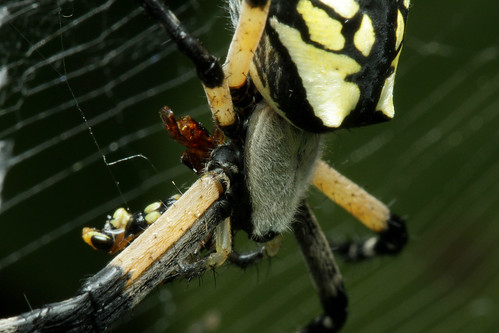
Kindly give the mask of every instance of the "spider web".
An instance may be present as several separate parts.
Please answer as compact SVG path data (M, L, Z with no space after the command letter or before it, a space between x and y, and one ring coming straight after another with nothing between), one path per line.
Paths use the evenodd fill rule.
M155 22L151 21L133 1L7 1L0 3L0 225L3 237L0 246L0 317L11 316L42 305L71 297L84 279L101 269L110 258L91 250L79 239L82 226L102 226L106 216L122 205L136 212L150 202L184 190L196 177L178 162L181 148L171 142L162 127L156 110L167 103L178 114L189 114L209 125L210 119L203 92L189 62L182 57ZM324 158L407 218L411 237L408 248L397 258L383 258L361 263L339 263L350 298L350 315L343 332L424 332L491 331L498 326L499 296L498 266L499 214L499 41L495 16L499 3L490 0L441 2L413 0L396 89L397 118L389 123L330 135ZM200 282L179 282L159 288L116 326L116 331L171 332L291 332L321 312L319 304L292 235L285 235L283 248L275 260L244 271L227 266L204 276ZM218 56L223 57L231 37L222 2L212 5L194 1L171 1L171 6L188 27ZM333 240L369 236L369 232L314 190L310 191L311 203L324 229Z

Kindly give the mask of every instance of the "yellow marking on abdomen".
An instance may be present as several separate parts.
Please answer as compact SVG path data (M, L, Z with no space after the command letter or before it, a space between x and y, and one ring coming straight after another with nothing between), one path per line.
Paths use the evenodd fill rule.
M405 25L403 17L400 11L397 11L397 21L396 38L396 42L395 49L398 50L402 42L405 28Z
M307 99L313 109L316 116L322 120L325 126L334 128L340 126L343 120L356 106L360 97L360 88L354 83L345 81L345 76L359 72L361 67L356 61L345 55L341 55L319 49L304 42L301 38L300 31L279 22L274 18L270 21L272 26L277 32L281 41L288 51L297 68L299 76L301 77L303 85L306 91Z
M397 67L401 49L398 54L393 61L391 65L394 69L391 75L385 80L376 108L377 111L380 111L389 118L393 118L395 113L394 109L393 98L393 93L395 77Z
M303 18L309 30L311 40L318 43L331 50L342 50L345 44L345 39L341 33L342 25L338 20L333 19L323 10L312 5L310 1L304 0L300 0L297 6L297 11Z
M355 34L353 39L355 47L366 57L368 56L375 42L375 34L371 19L366 15L364 14L362 19L361 24L358 30Z
M322 3L332 8L337 13L343 17L346 18L351 18L358 12L359 8L359 7L358 3L352 0L320 0Z

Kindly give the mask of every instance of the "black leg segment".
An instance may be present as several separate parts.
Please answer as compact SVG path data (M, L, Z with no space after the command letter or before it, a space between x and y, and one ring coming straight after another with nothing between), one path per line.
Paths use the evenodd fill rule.
M405 221L396 215L392 214L387 222L387 229L382 231L376 236L360 242L349 242L337 245L331 244L334 252L339 254L346 260L353 261L366 259L381 255L394 255L399 253L404 248L408 241L408 234Z
M208 52L197 38L191 35L186 28L168 8L161 0L137 0L148 13L152 17L160 22L172 39L176 42L178 49L188 57L194 64L197 70L198 76L204 85L209 88L220 87L224 80L224 73L221 65L216 57Z
M304 258L306 262L325 313L318 317L307 325L301 332L336 332L344 325L347 315L347 311L348 299L344 289L341 275L336 265L332 251L326 238L308 204L303 203L300 208L299 212L295 215L295 221L293 225L294 234L297 240Z

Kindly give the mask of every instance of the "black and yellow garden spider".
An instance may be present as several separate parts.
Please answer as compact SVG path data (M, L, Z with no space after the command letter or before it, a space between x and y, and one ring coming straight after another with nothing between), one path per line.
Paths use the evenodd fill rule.
M385 121L394 116L392 96L395 73L401 49L409 4L409 0L233 0L229 1L232 20L236 29L224 67L200 44L159 0L139 0L145 9L162 24L178 46L194 63L205 90L215 123L215 131L211 136L191 118L176 119L167 107L162 110L163 120L173 138L188 146L182 160L202 176L187 192L164 203L158 202L133 215L122 209L117 210L102 230L84 228L83 239L93 247L113 253L123 250L100 272L86 282L75 298L10 319L19 324L29 322L32 328L38 326L85 330L103 330L115 319L142 299L152 287L163 281L181 277L190 278L228 262L244 267L277 253L283 233L292 230L298 240L325 313L303 328L304 332L336 332L343 326L347 315L347 297L330 246L305 200L305 192L311 183L379 235L359 243L333 245L334 250L349 260L365 259L381 254L396 254L405 246L407 239L405 224L382 203L320 160L323 133ZM232 236L239 230L245 231L252 240L264 244L259 251L240 255L232 250ZM70 313L79 312L78 320L72 323Z

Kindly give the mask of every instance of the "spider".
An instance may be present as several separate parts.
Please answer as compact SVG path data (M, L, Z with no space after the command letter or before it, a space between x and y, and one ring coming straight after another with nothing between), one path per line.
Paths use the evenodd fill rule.
M367 125L389 120L394 114L392 96L396 69L402 45L410 0L229 0L231 17L235 30L226 61L223 66L185 28L169 9L158 0L139 0L143 7L162 24L183 53L192 60L205 90L215 125L212 136L192 118L184 117L176 119L169 107L161 109L161 117L171 136L188 148L181 157L183 162L202 176L200 181L212 180L215 194L176 197L149 205L143 212L131 214L121 207L108 220L103 230L84 228L83 238L92 247L112 253L120 252L145 229L153 227L162 214L183 203L196 206L202 214L212 208L215 230L199 243L191 258L180 262L176 272L180 275L190 277L228 262L244 267L276 254L281 242L281 234L290 231L296 236L318 293L324 312L305 327L303 332L336 332L344 325L347 314L347 298L340 273L334 261L333 250L348 260L366 259L378 255L399 253L406 244L408 238L404 221L392 213L385 205L321 160L323 134L340 129ZM308 184L312 184L378 234L362 242L329 245L305 199ZM239 230L245 231L250 239L264 245L255 252L240 254L232 250L232 236ZM134 262L132 250L125 249L112 263L127 268L133 277L142 274ZM173 234L185 232L180 226Z

